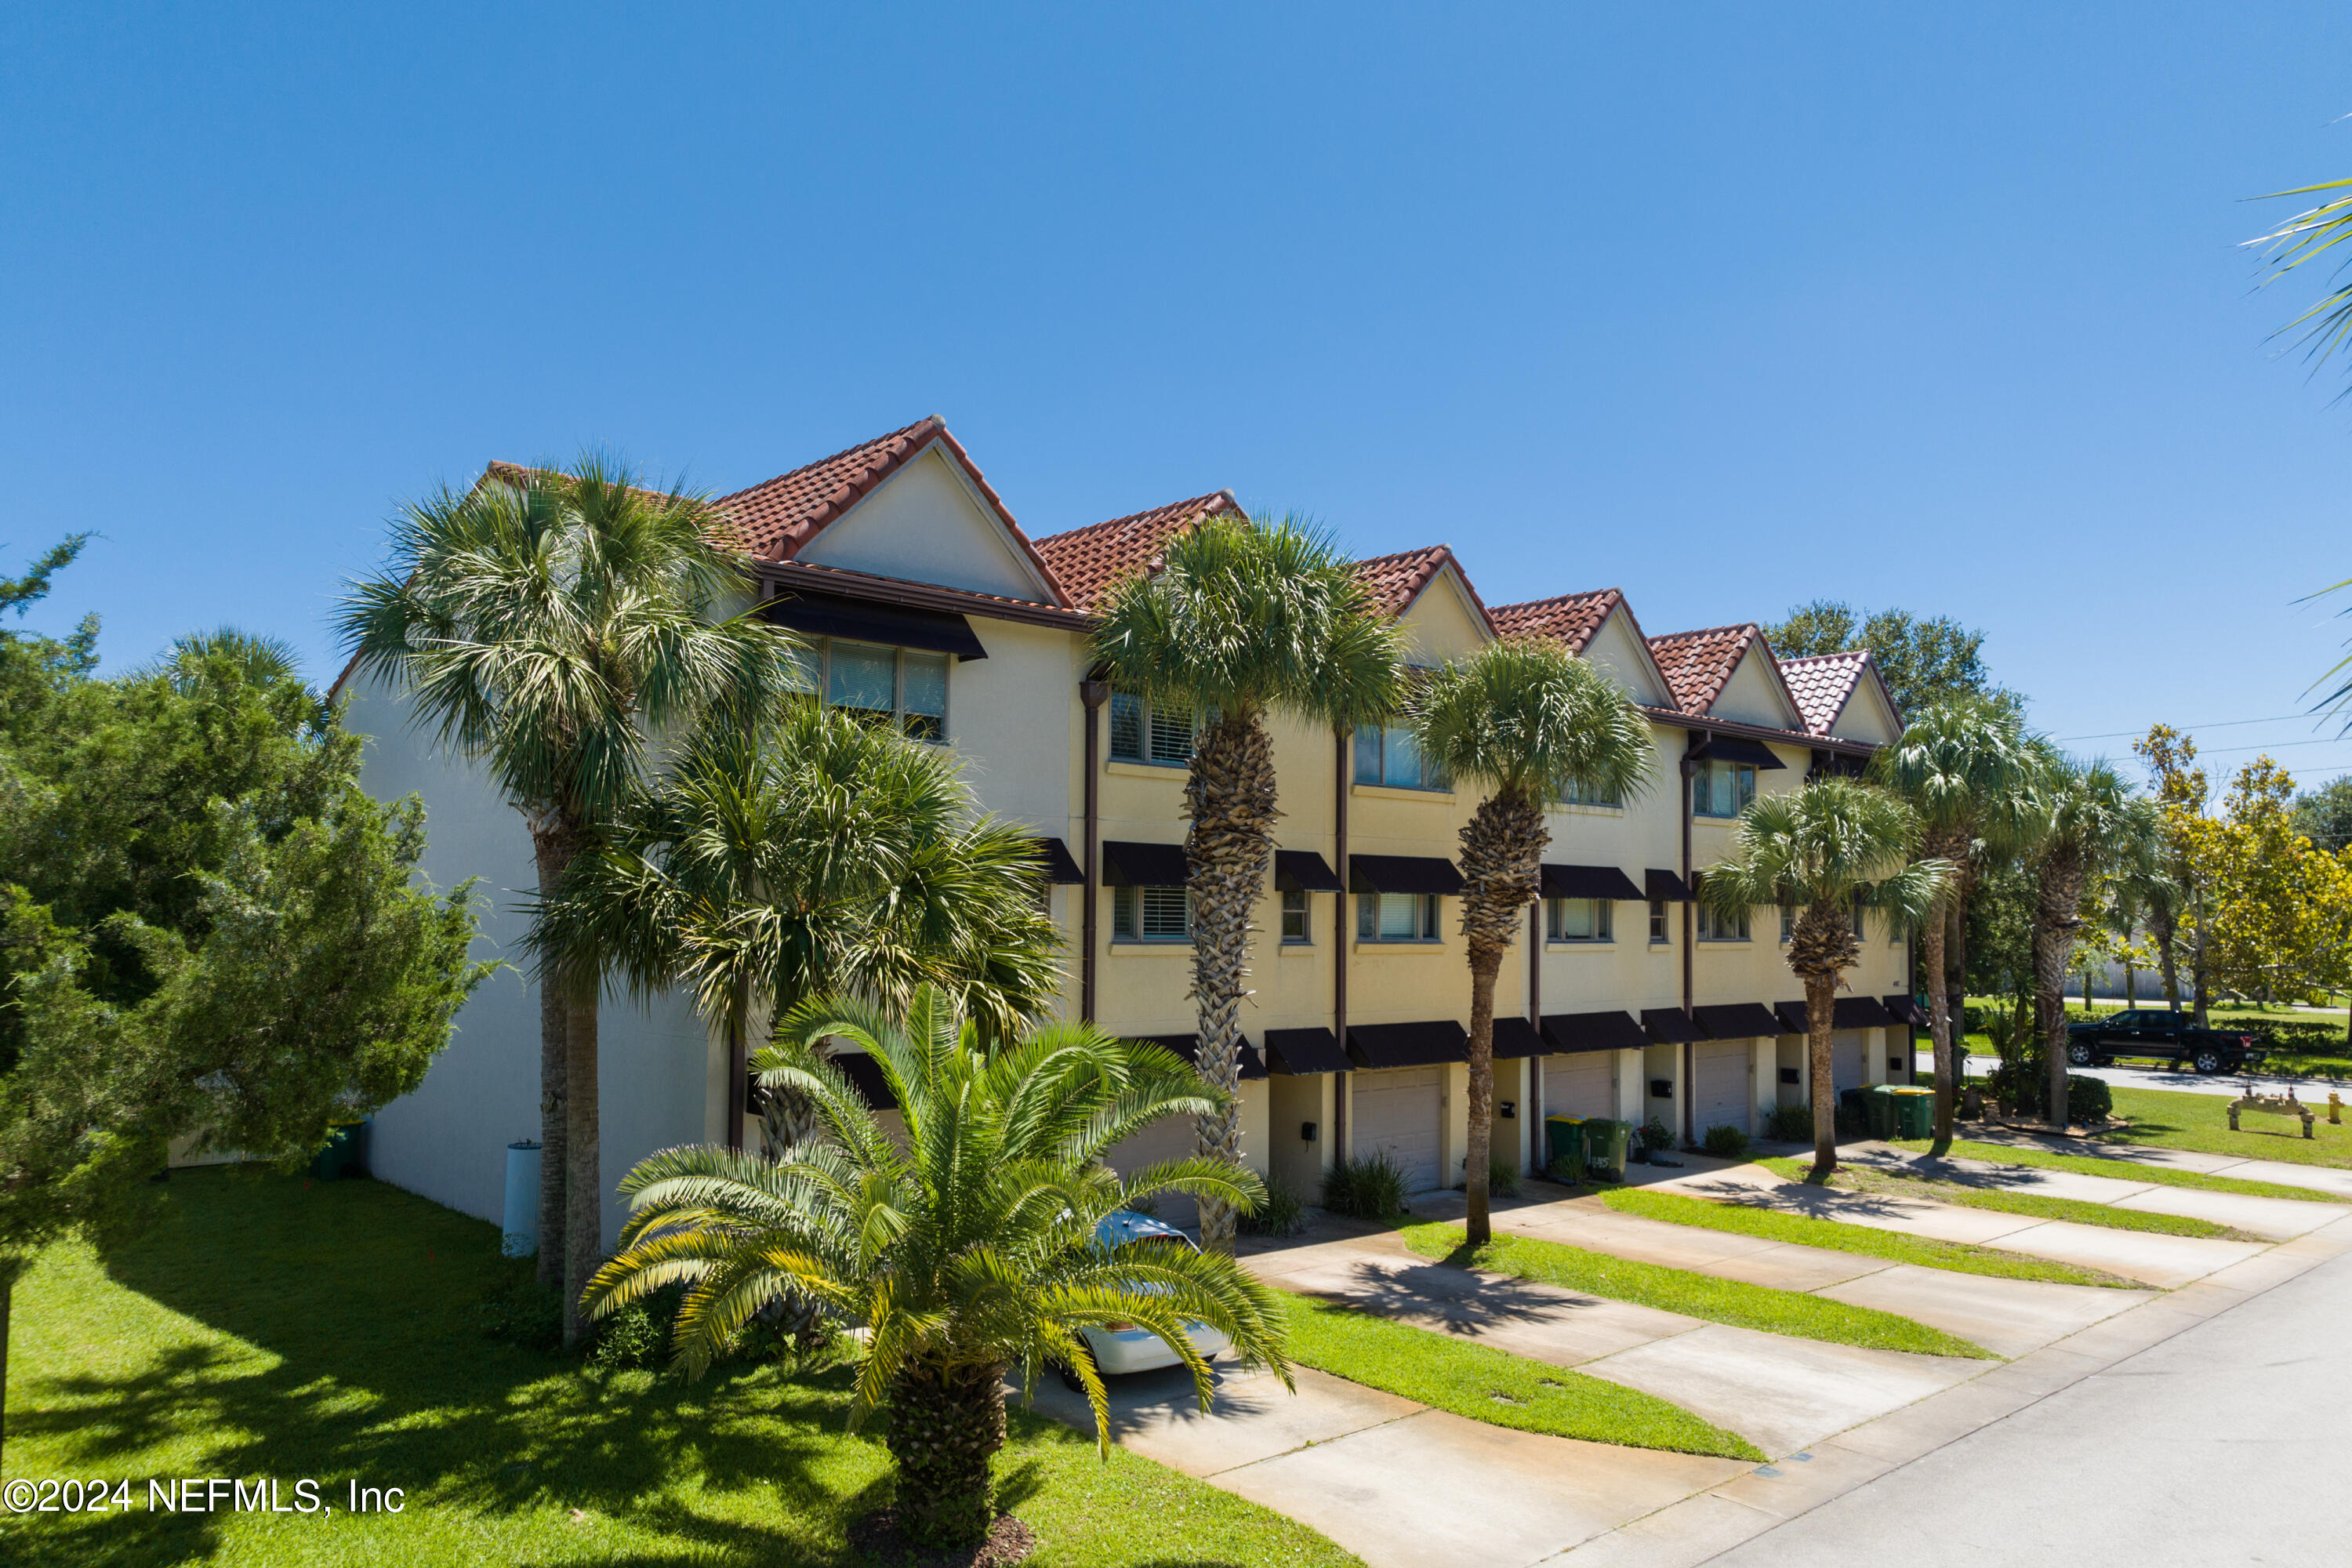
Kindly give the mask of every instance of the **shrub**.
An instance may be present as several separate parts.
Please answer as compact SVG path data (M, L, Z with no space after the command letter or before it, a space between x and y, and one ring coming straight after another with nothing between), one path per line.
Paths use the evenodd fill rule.
M1996 1098L2012 1106L2016 1114L2026 1116L2044 1115L2044 1086L2039 1074L2014 1073L2006 1062L1993 1072L1989 1082ZM2089 1122L2107 1120L2112 1114L2112 1092L2105 1080L2091 1076L2068 1074L2067 1115L2071 1122Z
M1776 1105L1768 1118L1766 1136L1776 1142L1810 1144L1813 1140L1812 1112L1810 1104Z
M1489 1175L1490 1194L1495 1196L1514 1197L1519 1194L1520 1173L1516 1162L1504 1155L1497 1154L1491 1159Z
M1406 1212L1407 1173L1388 1152L1381 1150L1335 1163L1324 1175L1322 1205L1332 1214L1375 1221L1397 1218Z
M1239 1216L1236 1226L1242 1234L1268 1237L1286 1237L1297 1234L1305 1227L1305 1205L1304 1196L1278 1175L1271 1173L1266 1176L1265 1199L1255 1213Z
M1718 1124L1706 1129L1702 1140L1702 1147L1708 1155L1729 1159L1743 1159L1748 1152L1749 1141L1748 1134L1738 1127L1728 1124Z
M682 1283L659 1289L602 1320L586 1360L591 1365L608 1370L660 1366L667 1360L673 1323L687 1289Z
M522 1271L506 1289L485 1299L475 1308L476 1327L487 1340L550 1353L562 1349L562 1300L560 1289L541 1285L531 1272Z
M1672 1131L1662 1119L1654 1114L1640 1128L1637 1134L1642 1150L1645 1154L1670 1152L1675 1147L1675 1139Z

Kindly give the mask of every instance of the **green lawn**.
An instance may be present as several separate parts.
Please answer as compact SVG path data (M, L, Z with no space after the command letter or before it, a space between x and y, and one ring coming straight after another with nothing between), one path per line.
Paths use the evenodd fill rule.
M2298 1120L2249 1112L2241 1114L2242 1131L2234 1132L2228 1128L2227 1100L2221 1096L2116 1087L2113 1091L2115 1112L2130 1125L2099 1134L2098 1142L2121 1145L2156 1145L2210 1153L2338 1168L2352 1168L2352 1121L2333 1125L2325 1121L2325 1096L2320 1096L2313 1140L2304 1140Z
M2119 1229L2203 1238L2251 1240L2262 1239L2210 1221L2041 1194L1993 1189L1905 1172L1886 1171L1869 1166L1845 1165L1833 1173L1828 1184L1839 1190L1905 1196L2042 1219L2063 1220ZM1791 1181L1806 1181L1811 1173L1811 1160L1768 1158L1756 1162ZM2114 1281L2143 1289L2142 1281Z
M1460 1226L1429 1223L1405 1226L1400 1233L1412 1250L1427 1257L1722 1323L1795 1337L1917 1353L2000 1359L1982 1347L1907 1318L1801 1292L1781 1290L1610 1256L1549 1241L1501 1235L1474 1254L1467 1249L1465 1234Z
M173 1176L164 1223L133 1245L55 1247L16 1291L5 1468L11 1478L129 1478L136 1504L128 1513L0 1519L0 1560L20 1568L211 1563L244 1568L585 1563L850 1566L845 1525L883 1500L889 1467L877 1441L843 1431L845 1373L793 1382L772 1368L715 1374L694 1385L647 1372L581 1373L548 1355L486 1342L476 1330L475 1304L527 1267L499 1259L496 1229L383 1185L200 1171ZM1000 1466L1008 1503L1039 1535L1038 1563L1355 1563L1324 1537L1268 1510L1116 1448L1106 1465L1088 1438L1016 1408ZM317 1478L334 1515L159 1512L145 1508L147 1479L279 1477L289 1505L296 1478ZM347 1479L406 1491L403 1512L352 1515L341 1507Z
M1997 1278L2136 1289L2140 1283L2100 1271L1981 1247L1931 1239L1903 1233L1799 1215L1734 1201L1722 1202L1635 1188L1611 1193L1603 1201L1613 1210L1643 1217L1877 1258L1895 1262ZM1760 1162L1808 1170L1809 1162Z
M2128 1181L2247 1195L2323 1202L2342 1202L2341 1196L2315 1189L2206 1174L2125 1158L2063 1154L2032 1144L1993 1143L1963 1139L1953 1142L1948 1152L1956 1156L2021 1166L2064 1170ZM1894 1146L1923 1153L1931 1146L1927 1140L1898 1140Z
M1309 1297L1289 1295L1291 1354L1297 1363L1477 1421L1502 1426L1606 1443L1760 1461L1767 1457L1736 1434L1716 1427L1668 1401L1599 1378Z

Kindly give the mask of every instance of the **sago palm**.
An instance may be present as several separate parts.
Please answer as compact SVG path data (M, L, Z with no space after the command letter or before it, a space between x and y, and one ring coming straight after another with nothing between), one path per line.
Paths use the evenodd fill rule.
M1442 764L1454 780L1484 785L1487 795L1461 831L1462 919L1471 976L1468 1128L1465 1170L1468 1234L1473 1247L1490 1240L1489 1203L1495 991L1501 963L1539 889L1541 858L1549 842L1547 806L1579 788L1591 798L1630 799L1648 784L1654 751L1647 720L1601 673L1555 642L1516 640L1491 644L1430 674L1410 699L1423 754Z
M404 510L393 525L388 571L352 586L338 612L338 633L361 670L382 679L436 743L479 767L521 815L530 834L541 894L560 890L571 863L643 783L651 736L692 726L720 705L753 707L798 680L790 639L735 609L751 595L744 562L727 551L710 509L687 493L653 494L613 460L591 454L568 469L495 474L464 493L447 490ZM577 1299L601 1250L595 976L541 983L541 1277L565 1285L567 1340L578 1338Z
M1934 1127L1935 1152L1948 1149L1959 1087L1955 1075L1957 1032L1947 968L1958 955L1973 868L1980 855L2010 857L2026 836L2040 761L2011 707L1985 699L1956 698L1935 704L1910 718L1900 738L1873 757L1869 775L1908 803L1921 822L1921 853L1951 863L1957 869L1921 924L1922 964L1927 978L1937 1100Z
M622 1185L633 1206L618 1254L597 1274L590 1297L601 1314L674 1283L688 1287L676 1320L674 1355L688 1373L699 1372L761 1305L786 1296L813 1298L863 1341L849 1414L852 1426L887 1409L900 1521L919 1542L948 1546L982 1539L992 1521L991 1458L1004 1438L1003 1379L1015 1369L1031 1386L1046 1363L1072 1369L1081 1383L1107 1453L1108 1406L1079 1331L1121 1322L1153 1331L1184 1362L1205 1409L1213 1374L1185 1333L1188 1321L1222 1331L1243 1360L1271 1365L1288 1383L1278 1308L1231 1258L1150 1241L1108 1250L1097 1240L1101 1219L1160 1192L1179 1192L1247 1212L1263 1194L1255 1176L1224 1160L1197 1157L1150 1168L1122 1183L1100 1160L1104 1150L1164 1115L1212 1112L1217 1098L1181 1058L1160 1047L1108 1038L1085 1025L1049 1025L990 1049L940 991L919 987L900 1021L864 1004L811 1004L793 1013L755 1061L763 1088L802 1095L814 1107L816 1131L773 1160L720 1148L671 1149L640 1163ZM868 1051L904 1113L904 1144L883 1128L841 1071L813 1048L828 1037Z
M2158 817L2154 803L2135 794L2131 784L2103 759L2084 763L2061 755L2045 742L2042 785L2036 793L2039 832L2032 859L2036 895L2032 926L2035 1010L2045 1064L2045 1115L2061 1131L2067 1125L2068 1040L2063 1005L2064 978L2084 918L2084 895L2100 891L2110 878L2143 879L2158 860Z
M1294 521L1215 517L1169 542L1160 571L1128 579L1109 596L1095 640L1096 654L1116 686L1156 704L1203 715L1185 787L1199 1067L1218 1097L1217 1109L1199 1125L1199 1147L1203 1155L1239 1162L1239 1005L1246 991L1251 913L1266 889L1278 806L1268 716L1280 714L1328 730L1343 730L1393 711L1398 680L1399 634L1326 537ZM1213 1199L1200 1210L1203 1244L1230 1247L1234 1217Z
M1003 1039L1052 1006L1061 982L1058 933L1040 906L1034 838L1026 828L982 816L953 763L939 750L806 700L769 715L726 717L697 736L591 851L574 862L559 895L541 905L532 944L567 968L607 967L640 998L684 986L730 1048L729 1143L738 1142L746 1065L757 1029L814 994L851 995L903 1008L919 984L942 985L988 1039Z
M1836 1168L1832 1035L1835 992L1861 956L1853 913L1857 906L1879 910L1896 922L1913 924L1926 916L1957 872L1949 860L1915 858L1920 836L1918 818L1907 805L1882 788L1850 778L1831 776L1809 780L1800 790L1759 795L1738 816L1727 858L1706 868L1697 894L1713 910L1733 921L1743 920L1755 906L1776 905L1797 910L1786 962L1804 987L1808 1021L1810 1082L1816 1148L1813 1178L1822 1180Z

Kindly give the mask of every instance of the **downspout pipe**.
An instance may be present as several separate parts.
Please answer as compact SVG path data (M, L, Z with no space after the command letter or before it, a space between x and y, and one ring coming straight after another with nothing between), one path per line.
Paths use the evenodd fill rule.
M1528 1151L1526 1157L1534 1168L1544 1168L1548 1153L1545 1140L1542 1081L1543 1071L1540 966L1544 953L1541 895L1529 907L1528 964L1528 1021L1538 1036L1538 1047L1528 1058L1528 1104L1521 1118Z
M1336 896L1332 936L1334 951L1333 986L1333 1032L1344 1054L1348 1045L1350 929L1349 919L1349 859L1352 733L1346 730L1336 731L1334 808L1336 870L1341 886ZM1334 1074L1333 1136L1332 1152L1335 1163L1349 1158L1348 1114L1349 1075L1344 1068Z
M1693 900L1684 904L1682 968L1682 1005L1686 1016L1692 1014L1694 1003L1694 960L1696 935L1696 894L1693 866L1694 789L1699 752L1706 739L1703 731L1687 731L1685 751L1681 760L1681 874L1685 888L1693 893ZM1693 1077L1695 1070L1695 1046L1686 1040L1682 1047L1682 1075L1677 1086L1684 1142L1695 1145Z
M1082 810L1083 819L1081 921L1080 1021L1091 1023L1096 1016L1099 886L1099 846L1100 710L1109 696L1109 685L1102 679L1089 679L1079 682L1078 691L1084 709Z

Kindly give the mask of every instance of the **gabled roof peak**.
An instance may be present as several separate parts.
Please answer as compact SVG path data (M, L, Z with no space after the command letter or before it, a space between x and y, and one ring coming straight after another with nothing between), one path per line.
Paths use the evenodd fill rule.
M1139 572L1156 572L1163 561L1168 539L1212 515L1246 515L1229 488L1042 538L1035 544L1069 595L1073 607L1091 614L1116 584Z
M1866 671L1877 684L1898 727L1904 720L1885 683L1870 649L1854 649L1780 659L1782 675L1811 734L1828 736L1858 689Z
M1764 640L1760 626L1756 622L1656 636L1647 640L1679 708L1685 712L1706 714L1717 700L1749 647Z
M1403 615L1434 580L1451 564L1481 622L1491 635L1495 632L1493 619L1449 544L1442 543L1359 561L1354 567L1380 610L1392 617Z
M1612 612L1625 601L1622 590L1612 587L1493 607L1488 616L1500 636L1552 638L1563 642L1571 653L1581 653Z

